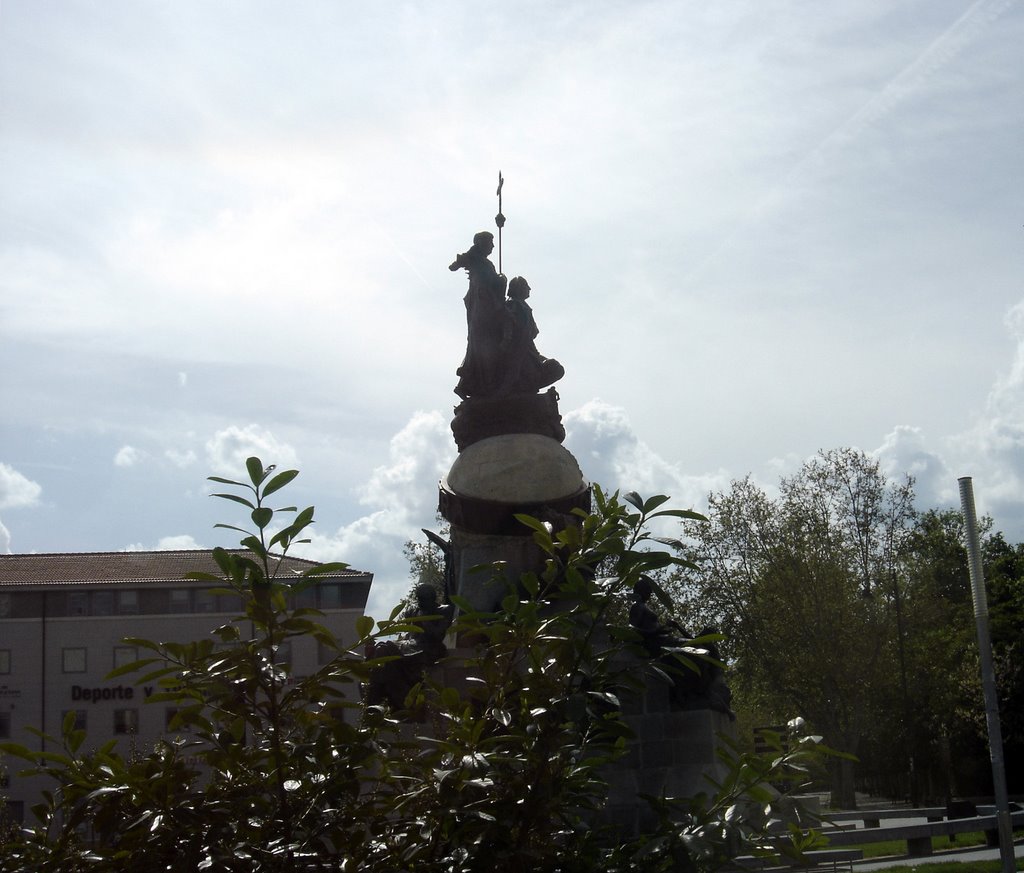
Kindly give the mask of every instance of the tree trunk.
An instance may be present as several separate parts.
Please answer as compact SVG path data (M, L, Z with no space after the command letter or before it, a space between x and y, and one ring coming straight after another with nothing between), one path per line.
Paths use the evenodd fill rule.
M857 808L854 777L854 762L846 759L835 759L830 766L831 786L830 803L833 809L852 810Z

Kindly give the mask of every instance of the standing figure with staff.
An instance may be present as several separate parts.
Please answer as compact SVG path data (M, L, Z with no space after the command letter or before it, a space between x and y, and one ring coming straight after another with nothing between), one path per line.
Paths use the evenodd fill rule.
M457 372L459 380L454 392L463 398L493 394L501 384L500 348L507 317L505 306L506 277L496 271L489 257L494 248L494 237L489 231L481 231L474 236L472 248L458 256L448 268L453 271L464 268L469 276L469 288L464 299L466 308L468 330L466 355Z

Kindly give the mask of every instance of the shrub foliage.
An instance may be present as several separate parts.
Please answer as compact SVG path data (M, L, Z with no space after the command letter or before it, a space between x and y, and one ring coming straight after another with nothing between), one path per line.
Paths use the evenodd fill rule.
M602 768L625 753L630 734L618 700L644 678L622 673L623 651L639 643L634 630L617 622L623 599L640 576L681 562L673 540L654 537L647 526L655 519L701 520L695 513L664 508L668 498L596 493L596 509L562 531L523 515L546 559L543 573L524 575L494 613L481 613L454 597L460 612L451 631L464 642L456 669L433 669L409 692L404 713L360 704L357 689L383 661L362 656L370 642L415 633L435 617L359 618L356 639L339 640L320 622L317 610L293 607L291 595L344 565L320 565L296 577L281 575L281 559L313 523L313 509L271 508L266 501L297 476L297 471L276 472L250 457L247 482L213 479L231 490L216 495L245 507L252 527L221 526L240 532L245 552L213 551L222 575L203 577L219 591L241 597L241 612L206 639L183 643L130 639L147 656L110 674L160 686L148 699L177 707L170 733L153 747L126 752L113 742L89 750L70 716L44 753L7 742L0 749L52 778L52 788L32 810L36 822L5 839L0 867L9 871L362 871L366 873L508 871L713 871L741 852L798 854L818 839L802 829L800 807L768 783L799 783L823 748L817 737L804 737L772 756L725 752L728 776L694 798L652 798L661 825L641 838L594 826L607 791ZM311 676L295 677L281 655L283 646L300 635L312 637L335 656Z

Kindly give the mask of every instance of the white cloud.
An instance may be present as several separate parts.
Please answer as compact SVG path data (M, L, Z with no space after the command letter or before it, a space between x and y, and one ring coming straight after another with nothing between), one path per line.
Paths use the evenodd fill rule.
M418 515L426 504L436 503L438 481L447 472L455 458L455 448L449 424L439 411L415 413L407 424L390 442L390 463L375 468L362 494L361 502L368 505L405 504L411 507L412 514Z
M979 512L993 515L996 529L1003 530L1012 540L1024 537L1024 299L1008 309L1004 322L1015 343L1014 353L1008 370L997 378L987 396L983 412L976 424L950 440L950 454L956 464L956 476L970 476L973 480Z
M161 538L156 545L155 550L189 550L202 549L205 547L196 541L191 535L178 535L174 536L166 536Z
M11 542L11 537L9 531L0 520L0 554L11 554L11 550L10 546Z
M375 577L367 612L377 616L386 615L404 594L408 584L408 567L402 555L402 547L406 541L423 539L419 528L434 528L438 493L438 482L447 473L455 456L455 447L448 423L439 412L416 412L390 443L389 462L374 469L360 493L360 502L372 509L369 513L327 536L313 532L310 544L301 549L302 556L317 560L341 560L356 568L374 571Z
M885 437L881 446L872 453L878 458L883 472L891 480L897 480L905 474L913 476L917 508L922 509L935 508L952 504L954 497L952 477L942 457L927 447L921 428L899 425Z
M124 445L116 454L114 458L114 464L119 467L128 468L135 466L143 459L144 453L138 449L130 445Z
M245 427L231 426L217 432L206 444L207 461L211 470L220 475L248 482L245 472L245 463L248 457L257 456L266 465L274 464L279 468L294 468L297 464L297 456L293 447L279 440L269 431L254 423Z
M165 551L190 550L205 549L203 545L199 543L190 535L173 535L160 538L155 546L149 546L139 543L134 543L125 547L123 551Z
M625 410L598 399L593 399L563 416L567 434L565 446L575 455L587 479L598 484L607 491L636 491L646 498L654 494L666 494L672 498L672 505L679 508L698 508L705 505L708 492L728 485L728 474L722 470L696 475L684 474L680 465L671 463L657 453L636 434Z
M311 543L296 554L316 560L337 560L375 573L367 612L373 616L387 615L409 586L408 567L401 552L405 541L424 539L419 529L435 527L438 480L447 472L456 455L448 423L439 412L418 412L391 441L389 463L376 468L360 491L360 500L372 511L331 534L312 533ZM594 399L564 416L568 434L565 446L576 455L586 477L611 490L637 490L644 498L656 493L670 494L673 507L702 509L709 491L725 487L729 477L723 470L701 475L686 475L658 455L637 437L623 409ZM669 533L678 533L678 523L672 520Z
M196 462L197 457L194 451L190 449L183 451L176 449L167 449L164 454L167 459L176 466L182 469L189 467Z
M38 501L42 489L39 484L29 479L7 464L0 462L0 509L20 508L35 505Z

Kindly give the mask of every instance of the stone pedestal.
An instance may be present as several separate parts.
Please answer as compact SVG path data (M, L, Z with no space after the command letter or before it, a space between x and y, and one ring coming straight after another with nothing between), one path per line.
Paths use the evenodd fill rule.
M649 673L640 692L625 695L622 701L626 719L635 734L626 755L607 767L604 774L609 784L607 804L601 815L601 823L613 825L625 836L636 835L652 828L657 823L648 805L639 795L669 798L689 798L701 793L711 793L715 790L708 777L718 780L725 776L725 768L716 755L725 737L734 738L734 724L726 714L710 709L672 709L670 687L661 678ZM638 661L636 669L642 671L644 664Z
M508 398L464 404L453 427L461 452L439 487L439 510L450 525L450 548L447 554L450 590L481 612L495 612L511 586L515 586L524 572L541 572L546 556L533 540L533 530L515 518L517 514L531 515L559 531L580 520L571 513L576 507L590 512L590 488L574 456L560 444L563 433L552 433L540 427L523 428L532 432L496 433L504 419L496 415ZM598 815L600 821L616 826L625 835L639 834L652 825L648 804L639 796L686 797L713 790L706 777L722 775L716 755L722 733L732 732L729 716L708 709L674 710L668 684L651 672L638 692L623 697L624 714L636 735L625 758L606 768L609 790L607 807ZM465 663L457 656L470 653L473 640L449 640L456 648L448 659L431 669L446 684L465 691L467 680ZM555 398L542 395L529 401L538 407L555 406ZM627 671L646 672L647 660L624 665Z
M439 510L451 527L451 575L454 593L468 600L477 610L494 611L507 590L506 582L516 583L523 572L539 572L545 557L533 541L531 529L514 518L519 513L550 521L559 530L572 521L571 510L577 506L590 511L590 490L573 455L554 438L538 434L520 433L495 436L479 440L462 450L439 489ZM503 580L488 571L473 572L474 566L503 563Z

